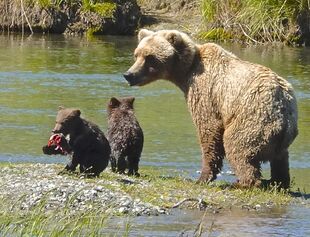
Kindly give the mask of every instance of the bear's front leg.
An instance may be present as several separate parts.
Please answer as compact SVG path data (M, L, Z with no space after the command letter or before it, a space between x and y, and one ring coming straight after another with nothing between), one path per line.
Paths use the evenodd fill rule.
M71 160L69 162L65 167L65 170L73 172L75 171L77 166L78 166L79 162L79 157L74 153L73 152Z
M223 133L224 129L220 126L216 126L218 127L213 127L209 129L200 130L200 142L202 154L202 166L201 175L198 181L199 183L203 183L210 182L216 179L217 175L220 171L223 165L223 159L225 154L223 144Z

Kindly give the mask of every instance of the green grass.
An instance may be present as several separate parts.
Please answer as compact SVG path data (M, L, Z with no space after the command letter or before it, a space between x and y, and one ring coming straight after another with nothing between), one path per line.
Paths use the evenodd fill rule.
M108 222L112 219L108 211L98 206L84 210L80 210L75 212L70 209L68 205L63 208L59 208L51 210L46 210L44 197L39 204L29 210L18 210L15 203L8 205L11 201L9 200L2 200L0 214L0 236L35 236L37 237L44 236L99 236L108 225ZM127 222L123 228L114 229L116 231L122 234L117 236L127 236L130 231L130 226Z
M111 1L106 1L100 0L102 1L88 0L82 0L82 9L85 11L89 11L94 12L104 17L111 18L113 17L114 12L116 9L116 4Z
M293 0L286 0L282 1L278 0L250 0L238 1L222 0L218 1L212 0L202 0L202 13L206 22L206 29L200 34L201 38L208 39L214 39L215 36L217 40L232 39L232 34L234 40L239 40L257 43L274 42L283 42L292 43L296 38L295 31L297 15L302 11L306 10L310 10L309 0L301 0L297 1ZM227 32L224 34L218 34L214 35L214 29L222 29L221 32Z
M140 172L142 175L138 178L134 178L136 184L130 185L121 183L117 186L111 186L110 189L119 189L133 197L160 207L172 208L177 203L185 199L202 199L208 205L217 206L221 208L239 207L248 206L255 208L256 205L267 206L277 206L286 205L293 199L286 191L282 190L278 191L276 187L264 190L258 188L242 189L236 188L229 183L222 181L217 181L210 184L199 184L194 180L178 175L177 171L170 171L148 167L143 167ZM109 172L103 172L100 179L111 180L126 178L126 176L123 176ZM188 203L192 205L196 203Z
M114 13L116 9L116 4L111 0L80 0L76 1L72 0L25 0L25 3L30 4L37 5L41 7L46 9L51 8L60 8L62 4L65 4L69 6L74 5L82 6L81 7L83 11L88 11L96 13L103 17L110 18L112 18Z
M81 232L88 236L99 236L99 234L104 228L108 219L109 219L107 215L97 210L86 211L76 216L71 214L67 214L62 210L57 210L47 213L38 208L24 214L12 213L5 213L1 212L0 223L0 236L9 236L14 233L21 236L27 235L30 236L46 236L48 232L48 236L75 236Z

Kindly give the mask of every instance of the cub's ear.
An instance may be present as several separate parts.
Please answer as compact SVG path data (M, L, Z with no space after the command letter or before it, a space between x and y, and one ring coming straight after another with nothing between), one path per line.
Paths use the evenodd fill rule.
M133 107L133 104L135 100L135 97L129 97L127 98L126 99L127 103Z
M65 107L63 106L59 106L58 109L59 111L65 109Z
M138 41L140 42L142 39L155 33L155 32L145 29L141 29L138 34Z
M173 31L171 31L165 34L165 36L166 40L173 46L177 49L181 49L184 44L184 39L183 39L181 34L179 32Z
M110 100L110 101L108 105L110 108L115 108L119 107L121 102L117 99L114 97L113 96Z
M74 109L76 110L72 110L71 115L75 117L79 117L81 115L81 111L78 109Z

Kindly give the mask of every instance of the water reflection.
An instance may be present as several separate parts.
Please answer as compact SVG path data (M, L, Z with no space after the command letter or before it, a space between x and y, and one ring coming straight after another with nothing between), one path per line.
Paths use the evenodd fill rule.
M309 221L307 217L308 213L304 208L293 206L286 209L274 209L262 212L239 210L221 211L218 213L205 213L201 211L176 210L171 213L173 215L153 217L138 217L132 220L125 219L116 219L111 224L112 228L107 228L106 233L113 232L116 226L119 229L124 229L124 223L130 223L131 229L129 236L162 237L160 236L171 237L177 237L198 236L200 226L202 237L246 237L250 236L257 237L271 237L295 236L301 237L310 235L310 230Z

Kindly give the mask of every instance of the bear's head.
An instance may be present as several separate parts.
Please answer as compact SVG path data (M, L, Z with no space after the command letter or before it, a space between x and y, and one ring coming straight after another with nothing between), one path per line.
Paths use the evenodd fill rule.
M72 133L72 132L75 133L81 123L81 119L80 114L81 116L81 111L77 109L69 108L65 108L61 106L60 105L56 118L56 123L54 129L51 131L54 133L61 133L65 136Z
M142 86L158 79L166 79L176 83L177 78L182 77L188 73L196 55L197 55L198 49L195 43L185 34L176 30L162 30L155 32L144 29L139 31L138 38L139 43L134 52L135 62L124 75L130 86Z
M109 102L108 107L108 114L110 115L114 112L112 111L118 110L129 111L134 109L133 105L135 98L136 97L126 97L118 99L114 97L112 97Z

